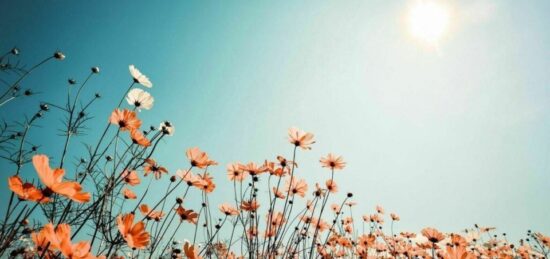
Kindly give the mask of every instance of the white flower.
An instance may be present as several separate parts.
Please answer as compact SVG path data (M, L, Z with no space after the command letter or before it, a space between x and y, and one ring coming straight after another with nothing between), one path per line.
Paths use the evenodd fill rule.
M172 136L175 130L175 129L171 122L167 121L165 121L160 124L159 129L163 134L170 136Z
M138 83L142 85L150 88L153 86L151 82L148 77L142 74L134 65L130 65L129 68L130 73L133 78L135 83Z
M131 105L133 105L139 110L142 108L147 110L153 107L154 98L147 92L143 90L138 88L133 88L135 89L130 90L126 98L127 102Z

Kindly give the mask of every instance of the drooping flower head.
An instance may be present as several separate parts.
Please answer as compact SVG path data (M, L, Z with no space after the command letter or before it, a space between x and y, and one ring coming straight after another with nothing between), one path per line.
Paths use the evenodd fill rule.
M134 65L130 65L129 68L130 73L133 78L134 82L142 85L146 87L151 88L153 85L147 76L143 75Z

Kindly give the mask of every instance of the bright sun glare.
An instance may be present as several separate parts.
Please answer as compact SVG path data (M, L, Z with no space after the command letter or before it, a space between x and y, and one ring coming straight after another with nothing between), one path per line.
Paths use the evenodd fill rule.
M436 45L438 41L444 35L448 28L449 22L449 11L445 6L432 2L423 1L416 4L409 10L408 17L408 24L409 30L413 37L430 44Z

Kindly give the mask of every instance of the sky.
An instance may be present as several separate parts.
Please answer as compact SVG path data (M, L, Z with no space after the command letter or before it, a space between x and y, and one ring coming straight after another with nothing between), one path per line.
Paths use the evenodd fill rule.
M177 131L162 144L155 158L173 172L188 165L184 153L187 148L198 146L221 164L212 171L218 186L213 196L215 202L225 201L223 193L233 188L226 180L225 165L234 161L262 161L279 155L292 156L292 147L286 140L287 128L295 126L314 133L317 141L312 150L298 152L299 176L312 181L330 177L317 163L320 157L332 152L343 156L348 164L335 178L342 191L354 192L358 214L373 213L377 203L402 217L395 228L399 231L417 231L428 226L451 232L470 228L476 223L482 226L493 226L519 240L529 228L550 234L549 176L550 104L550 33L548 29L550 1L443 1L451 10L449 30L436 46L428 46L411 37L407 30L406 14L413 1L246 1L92 1L3 1L0 11L0 49L3 53L16 45L21 51L21 59L30 66L59 49L68 56L65 61L48 63L22 84L23 88L30 88L40 94L10 103L0 111L0 118L10 122L35 111L37 101L63 102L69 77L82 81L92 66L99 66L102 72L91 80L86 96L99 92L104 96L94 110L93 130L70 144L76 149L97 138L108 116L130 83L128 65L133 64L151 79L155 87L149 89L155 100L153 109L139 113L146 125L157 125L163 120L171 120ZM53 156L63 148L56 127L41 127L30 139L42 146L40 150ZM58 125L59 117L53 113L41 122L43 126ZM23 176L32 176L32 168L26 167ZM1 187L0 193L7 198L8 191Z

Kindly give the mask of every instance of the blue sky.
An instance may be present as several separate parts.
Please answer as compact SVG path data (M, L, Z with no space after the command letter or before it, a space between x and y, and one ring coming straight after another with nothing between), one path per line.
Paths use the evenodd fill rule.
M58 49L67 54L66 61L50 63L24 82L23 86L43 93L30 98L11 103L0 112L2 118L9 121L36 109L30 106L38 100L59 101L65 96L67 77L82 81L91 66L100 66L102 73L92 81L86 95L99 91L105 96L94 111L96 125L102 125L129 83L128 64L134 64L153 80L154 109L140 114L147 125L170 119L176 127L176 134L163 144L156 159L173 171L187 166L183 152L189 147L199 146L223 165L212 171L218 182L217 201L223 201L223 195L231 186L225 179L225 164L234 161L262 161L280 154L291 156L291 147L286 140L286 128L296 126L315 133L317 141L312 151L299 152L300 175L311 180L329 176L318 164L318 158L330 152L343 155L349 166L336 177L341 189L352 191L359 203L357 210L372 213L377 203L402 216L396 229L416 231L427 225L447 231L457 231L475 224L494 226L518 239L530 228L550 234L549 178L550 102L550 74L548 1L482 1L446 1L452 9L451 29L435 50L422 45L408 36L404 17L411 2L401 1L206 2L176 1L159 3L155 1L15 1L3 3L0 47L6 51L15 45L22 50L21 59L30 65ZM54 154L61 150L61 137L50 137L57 132L50 127L42 129L31 138L44 146L43 152ZM93 131L72 143L76 148L100 134ZM51 114L42 124L56 123L60 119ZM33 170L27 166L25 173L30 176Z

